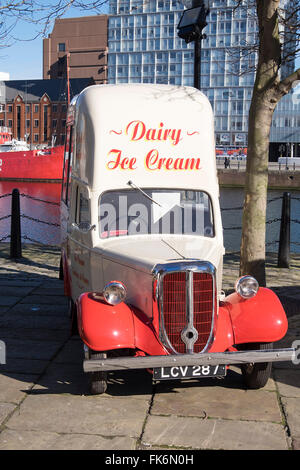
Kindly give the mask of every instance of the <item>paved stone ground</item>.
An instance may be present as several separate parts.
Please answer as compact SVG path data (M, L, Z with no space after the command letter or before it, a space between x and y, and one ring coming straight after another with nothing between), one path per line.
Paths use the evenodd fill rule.
M277 450L300 449L300 367L289 363L277 363L273 368L273 376L262 390L245 390L238 367L230 370L225 379L166 383L154 385L147 371L116 372L110 375L108 392L101 396L89 396L87 376L82 372L82 345L78 337L70 337L66 300L63 295L62 282L58 280L59 254L57 248L29 246L22 250L24 258L17 264L8 259L7 245L1 244L0 249L0 339L6 344L7 362L0 367L0 450L33 449L37 450L82 449L128 450L147 449L238 449L251 450L260 449ZM289 320L289 332L280 344L290 347L293 339L300 339L300 256L293 257L290 269L277 269L275 257L269 256L267 271L268 286L276 290L286 307ZM225 255L224 288L230 290L238 273L238 256Z

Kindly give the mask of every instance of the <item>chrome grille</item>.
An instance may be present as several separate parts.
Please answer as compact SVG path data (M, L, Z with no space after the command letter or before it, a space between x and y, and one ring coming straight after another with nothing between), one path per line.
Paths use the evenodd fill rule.
M172 264L156 266L158 281L157 300L159 305L160 319L160 337L170 351L176 353L192 353L200 352L206 349L210 343L213 335L215 303L215 269L210 263L186 262Z

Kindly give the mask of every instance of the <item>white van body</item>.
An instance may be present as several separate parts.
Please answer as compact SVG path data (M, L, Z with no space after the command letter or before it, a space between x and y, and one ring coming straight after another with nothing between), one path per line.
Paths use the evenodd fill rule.
M219 204L219 190L217 178L212 108L208 100L201 92L190 87L180 87L161 85L99 85L86 88L76 99L74 108L73 153L71 188L72 207L68 223L68 232L72 262L72 296L74 300L89 287L90 290L102 289L109 280L116 277L128 286L128 299L143 311L147 311L147 297L142 294L137 297L136 290L131 291L131 286L135 287L137 276L141 285L151 281L150 275L154 265L172 259L201 259L211 262L217 267L218 279L218 294L221 289L223 249L223 235ZM129 189L129 180L141 188L176 189L204 191L210 195L214 219L214 237L201 237L197 235L155 234L118 237L102 239L99 232L99 197L107 191ZM86 234L73 225L79 222L80 214L74 214L75 207L80 207L80 197L89 201L89 223L97 228ZM118 111L122 102L122 112ZM132 276L132 283L127 281Z
M85 372L91 372L93 394L106 391L106 371L127 368L153 368L155 380L204 376L224 376L227 364L244 362L253 364L242 371L249 387L258 388L264 385L270 374L270 360L290 360L293 350L265 351L265 345L282 338L288 328L285 312L274 293L258 286L256 281L246 275L237 284L237 292L225 298L222 290L222 278L224 247L216 165L213 115L209 100L195 88L163 85L97 85L86 88L72 101L68 112L61 206L62 248L62 269L66 294L70 300L70 312L86 348ZM249 353L248 343L255 343L258 349ZM248 297L242 295L241 285L245 287Z

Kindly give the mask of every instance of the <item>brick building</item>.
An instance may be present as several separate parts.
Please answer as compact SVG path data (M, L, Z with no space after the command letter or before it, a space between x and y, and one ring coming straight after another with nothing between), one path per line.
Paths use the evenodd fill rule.
M60 145L64 143L68 92L67 89L67 82L64 78L54 80L13 80L1 82L4 92L5 100L0 107L0 126L9 127L12 131L12 137L19 140L26 140L32 147L40 145ZM93 79L89 78L83 78L79 79L70 79L70 99L88 86L94 83Z
M43 78L48 79L67 78L67 68L69 68L69 74L70 78L81 78L92 77L97 84L107 83L107 26L108 20L106 15L98 15L85 17L76 18L56 19L52 33L47 38L43 40Z

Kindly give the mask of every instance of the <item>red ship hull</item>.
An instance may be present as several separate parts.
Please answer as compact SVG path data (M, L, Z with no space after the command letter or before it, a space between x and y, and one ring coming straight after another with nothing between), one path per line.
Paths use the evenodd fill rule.
M0 180L19 180L42 181L61 181L63 168L64 146L59 146L48 149L42 150L34 150L11 152L4 152L0 153Z

